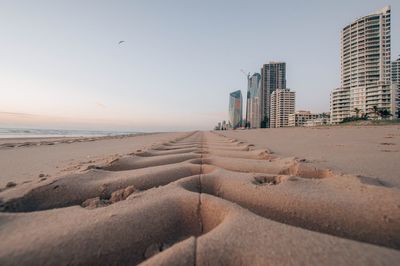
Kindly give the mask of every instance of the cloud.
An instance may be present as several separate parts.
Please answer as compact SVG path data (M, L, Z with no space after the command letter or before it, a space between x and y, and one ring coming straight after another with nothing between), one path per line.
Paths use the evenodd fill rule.
M36 115L25 113L8 112L1 112L0 110L0 118L10 117L27 118L31 117L35 117Z

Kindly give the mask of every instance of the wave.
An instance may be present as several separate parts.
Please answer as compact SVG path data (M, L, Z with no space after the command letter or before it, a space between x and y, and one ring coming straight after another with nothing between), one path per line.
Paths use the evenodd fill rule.
M45 129L23 128L0 128L0 138L26 138L49 137L81 137L104 136L112 136L133 134L137 134L140 132L118 131L108 131L86 130L77 130L55 129Z

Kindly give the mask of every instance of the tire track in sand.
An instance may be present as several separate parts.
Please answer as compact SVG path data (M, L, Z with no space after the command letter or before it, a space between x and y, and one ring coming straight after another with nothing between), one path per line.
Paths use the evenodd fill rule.
M5 265L26 264L97 264L101 265L142 263L148 265L229 264L261 264L277 262L284 264L294 260L299 263L312 264L332 264L345 262L354 264L377 263L391 263L400 259L399 252L384 247L400 249L399 208L399 196L397 191L380 186L362 184L356 176L337 174L325 169L319 169L293 158L280 158L265 150L255 150L251 145L211 133L194 132L183 138L163 144L146 151L126 155L105 165L99 165L84 172L63 177L50 184L36 188L20 198L7 200L2 204L0 218L0 236L4 239L0 245L0 263ZM105 206L92 209L81 208L88 200L97 200L105 203L94 206ZM22 234L25 238L24 244L18 240ZM341 254L330 258L327 253ZM352 240L375 244L371 245L356 242ZM125 195L125 190L134 187ZM57 224L62 222L63 230ZM303 243L293 246L293 242ZM52 248L62 245L62 249ZM116 196L119 201L112 201Z

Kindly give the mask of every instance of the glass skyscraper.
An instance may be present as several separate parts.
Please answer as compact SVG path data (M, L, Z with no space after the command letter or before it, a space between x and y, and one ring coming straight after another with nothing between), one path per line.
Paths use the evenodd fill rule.
M242 95L240 90L238 90L231 93L230 92L229 105L229 114L230 122L233 128L237 128L241 126L242 124Z
M271 102L271 94L277 89L286 89L286 63L282 62L271 62L267 64L264 64L261 70L261 86L262 108L262 121L263 127L269 127L270 116Z
M258 128L261 126L262 110L261 79L261 75L258 73L254 73L250 78L249 76L248 85L248 99L247 103L248 125L251 128Z

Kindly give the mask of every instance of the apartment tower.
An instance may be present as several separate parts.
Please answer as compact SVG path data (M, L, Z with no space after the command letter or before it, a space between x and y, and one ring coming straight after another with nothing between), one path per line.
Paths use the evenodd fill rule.
M391 55L390 26L390 5L379 11L358 19L343 28L341 34L341 87L334 90L331 94L331 123L339 123L343 118L362 114L366 114L372 117L374 116L373 110L377 108L392 111L391 97L392 93L391 89L390 66Z
M392 91L393 89L393 98L394 98L392 103L395 107L396 111L394 112L393 113L394 117L399 118L400 118L400 56L397 60L393 61L391 67L391 71L393 86Z
M272 128L285 127L289 126L289 114L295 113L295 92L291 91L288 89L276 89L271 95L271 114L270 127Z
M261 114L263 127L269 127L270 118L271 100L271 95L275 90L280 89L286 89L286 63L282 62L272 62L263 65L261 71L261 86L262 108L262 112Z
M391 67L392 81L395 83L400 84L400 55L399 58L396 60L392 62Z

